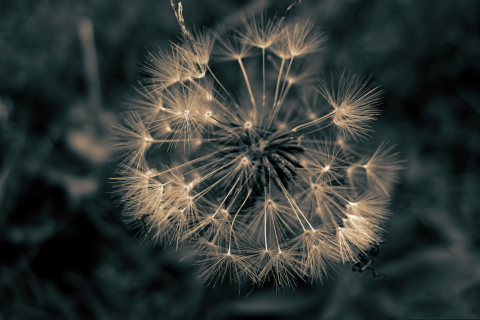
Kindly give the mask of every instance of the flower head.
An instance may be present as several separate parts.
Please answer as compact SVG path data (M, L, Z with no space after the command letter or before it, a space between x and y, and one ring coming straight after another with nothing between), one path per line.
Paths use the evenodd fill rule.
M176 16L182 28L181 42L173 45L170 53L158 53L149 55L146 69L151 77L139 91L139 98L124 117L125 125L118 128L118 146L124 157L116 186L130 221L136 223L144 235L152 240L180 246L185 243L194 244L202 270L201 274L209 283L226 279L234 281L248 278L261 285L271 280L278 286L293 286L296 279L321 280L326 276L330 265L337 263L357 263L369 248L381 242L383 223L388 216L388 196L401 165L390 147L383 145L369 157L354 151L348 146L360 143L356 138L365 137L369 131L368 125L379 112L374 108L380 101L380 94L374 85L357 76L343 75L337 87L321 77L317 93L303 86L315 75L311 69L303 73L298 71L306 55L317 52L325 40L310 21L266 20L262 17L243 19L243 29L225 34L217 33L216 38L224 58L220 74L234 74L240 82L228 85L212 70L217 70L213 36L207 30L195 31L185 27L180 5ZM270 82L264 74L276 73ZM260 61L261 72L254 70Z

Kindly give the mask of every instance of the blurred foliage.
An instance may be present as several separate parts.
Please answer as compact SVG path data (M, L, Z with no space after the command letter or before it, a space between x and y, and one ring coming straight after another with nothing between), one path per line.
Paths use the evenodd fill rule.
M387 277L374 279L370 274L353 273L347 265L322 284L299 284L298 289L277 293L270 287L251 289L247 284L206 287L196 278L195 267L172 248L153 247L140 243L122 222L121 209L111 200L109 178L114 175L115 165L108 147L109 130L138 78L138 67L147 52L176 39L179 30L168 0L34 0L30 1L0 0L0 319L244 319L323 319L480 318L480 215L478 209L480 182L480 94L478 86L480 66L480 1L417 1L303 0L294 15L312 18L329 36L328 48L318 57L325 72L339 74L343 69L372 77L385 91L383 111L371 140L391 140L406 161L406 169L394 196L393 215L387 226L389 232L375 265ZM282 13L291 1L255 1L245 4L241 1L185 0L184 13L189 25L213 27L236 20L245 12L265 10Z

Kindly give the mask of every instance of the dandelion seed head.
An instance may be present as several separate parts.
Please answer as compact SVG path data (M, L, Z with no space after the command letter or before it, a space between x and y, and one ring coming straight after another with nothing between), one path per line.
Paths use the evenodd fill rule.
M137 91L139 97L131 102L131 111L123 116L123 125L117 126L115 147L120 151L120 177L115 178L115 191L124 207L128 220L136 223L143 233L154 241L174 245L178 248L187 243L195 248L201 270L200 275L206 282L251 280L260 286L271 280L278 287L295 285L297 279L322 281L332 263L356 263L371 246L380 242L383 232L383 223L388 217L388 200L402 164L389 145L383 144L373 153L363 154L350 147L361 143L371 131L369 124L379 115L376 107L380 102L380 91L367 79L343 73L338 82L320 77L315 92L311 87L317 76L306 57L318 55L325 42L325 37L310 20L268 19L264 16L243 18L240 27L222 28L213 33L206 29L190 29L183 17L181 4L173 5L181 32L179 42L172 43L170 49L149 54L143 69L148 76ZM220 61L227 74L235 74L243 81L238 90L227 86L213 70Z

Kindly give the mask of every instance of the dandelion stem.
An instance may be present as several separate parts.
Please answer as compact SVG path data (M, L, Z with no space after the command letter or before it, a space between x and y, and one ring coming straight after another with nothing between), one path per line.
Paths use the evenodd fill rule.
M331 117L335 114L335 111L332 111L332 112L322 117L311 121L304 124L298 126L292 129L291 132L295 132L302 129L312 126L327 119Z
M265 248L266 252L268 250L267 239L267 214L268 200L265 204L264 211L264 230L265 244ZM265 192L265 198L267 198L266 187L264 188Z
M290 198L283 186L281 183L280 185L287 199L295 214L300 223L301 226L304 231L306 230L297 212L293 206Z
M288 80L288 84L284 92L283 91L283 95L280 97L278 105L278 110L283 104L284 100L285 100L287 95L289 91L292 86L293 82L289 81Z
M237 216L238 214L241 210L245 204L249 197L252 191L252 189L250 189L249 188L248 193L245 199L237 211L232 222L232 224L230 229L229 242L229 246L228 251L230 254L231 244L231 237L233 229L234 224ZM248 179L247 180L248 182Z
M211 158L215 156L215 154L220 153L225 151L223 150L219 150L221 151L217 151L211 154L208 154L204 156L194 159L179 165L174 167L170 169L165 170L157 174L159 176L167 173L173 171L177 170L185 166L187 166L193 164L197 162ZM220 161L222 160L218 160L216 161Z
M282 58L281 67L280 65L279 73L277 81L275 94L273 106L277 105L276 104L277 97L278 95L278 91L280 83L281 76L283 71L285 60L286 59Z
M191 142L191 139L162 139L160 140L148 140L148 142L153 143L161 143L161 144L165 143L169 143L176 142L174 143L181 142ZM221 140L217 138L211 138L209 139L202 139L202 141L209 142Z
M271 128L275 120L277 107L276 108L277 103L277 99L279 91L281 76L282 75L285 62L285 58L282 58L282 62L280 68L277 81L275 94L273 106L273 111L271 115L267 126L268 130L271 130Z
M244 67L244 65L241 58L240 58L237 60L240 66L246 83L250 96L253 107L253 110L254 122L256 122L256 118L257 114L256 105L252 90L248 79L248 76Z
M334 123L332 122L327 124L326 125L321 127L308 132L305 134L310 134L316 132L320 130L322 130L332 125Z
M279 99L277 102L277 92L276 93L275 103L274 103L273 107L273 111L271 115L271 119L268 128L271 129L271 128L283 102L284 98L282 100L282 97L285 87L286 80L290 71L294 57L292 57L288 66L285 76L281 91L280 92ZM279 77L277 83L277 90L278 90L279 85L281 76L279 73ZM282 68L284 65L284 59L282 59Z
M295 199L292 199L290 195L284 186L278 178L275 178L279 181L277 181L286 197L295 213L301 224L303 229L305 230L305 229L298 215L297 210L298 210L313 232L314 230L314 229L308 220L300 209L296 204L294 200Z
M278 238L278 235L276 229L275 223L273 223L273 227L276 240L279 253L281 252L280 245Z
M231 100L237 109L239 109L238 105L235 102L235 100L225 88L215 75L209 66L207 66L207 68L210 73L214 79L224 91L228 96Z
M266 93L266 83L265 64L265 49L266 48L262 47L262 63L263 71L262 69L263 79L263 101L262 105L263 109L265 107Z
M234 159L228 163L220 167L219 167L206 175L199 179L198 182L201 182L205 180L219 171L235 162L236 160L237 162L238 158L236 158Z
M294 58L294 56L292 56L292 59L291 57L290 62L285 75L284 80L281 91L280 95L281 97L284 91L286 82L287 82L287 78L289 74L289 72L291 68Z
M233 132L234 130L230 127L227 125L223 123L217 119L213 117L210 118L214 121L215 121L215 124L219 127L227 131L228 132Z
M211 190L222 181L231 175L229 174L227 174L221 178L207 187L207 188L198 193L195 197L195 198L199 198L202 197ZM215 216L212 216L212 220L214 217Z
M241 192L242 187L243 189L243 184L241 188L235 192L234 196L229 205L229 206L225 209L229 212L231 208L237 199Z
M212 218L214 218L217 213L218 213L220 209L224 204L227 199L233 191L235 188L241 177L240 175L237 180L222 202L219 206L215 213L213 214Z

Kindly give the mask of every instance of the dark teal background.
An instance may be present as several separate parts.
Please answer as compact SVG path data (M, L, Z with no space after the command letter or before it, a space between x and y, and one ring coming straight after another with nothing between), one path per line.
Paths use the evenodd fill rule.
M138 68L148 51L164 48L180 34L169 0L114 0L68 1L42 0L28 1L0 0L0 319L405 319L480 318L480 63L480 1L379 0L375 1L335 0L303 0L293 14L298 17L310 17L328 36L327 48L319 56L322 71L338 75L344 70L371 77L385 92L381 116L374 126L373 142L388 140L397 145L397 150L406 161L401 180L393 194L392 217L388 223L386 240L374 265L388 277L374 279L370 273L354 274L348 266L338 268L324 284L301 284L294 290L276 292L269 286L251 291L248 285L224 285L206 288L196 276L196 269L187 258L181 263L174 248L153 247L141 243L122 221L121 209L112 202L109 178L114 175L116 164L107 148L110 126L116 119L139 76ZM229 1L185 0L183 4L186 24L214 28L219 24L238 19L241 14L264 9L282 14L291 1ZM89 21L93 27L94 42L80 41L79 29L87 30Z

